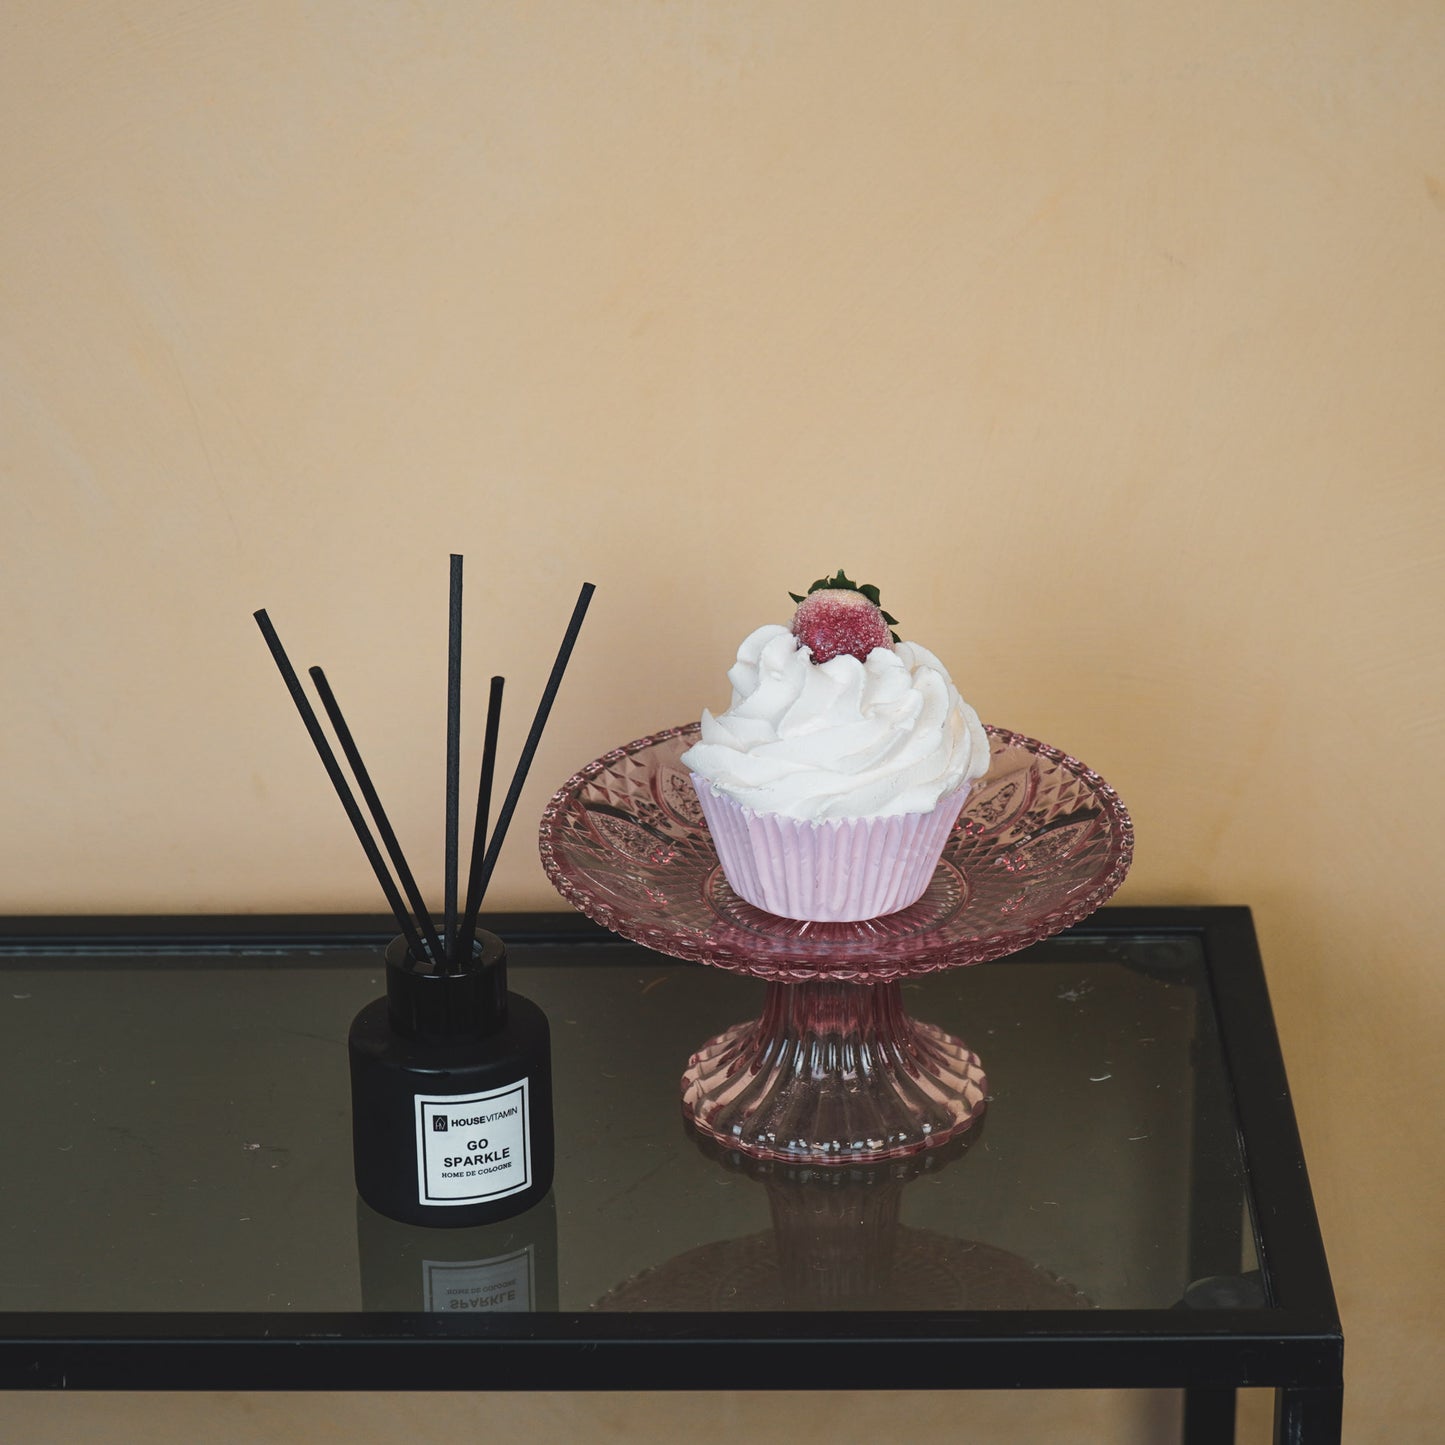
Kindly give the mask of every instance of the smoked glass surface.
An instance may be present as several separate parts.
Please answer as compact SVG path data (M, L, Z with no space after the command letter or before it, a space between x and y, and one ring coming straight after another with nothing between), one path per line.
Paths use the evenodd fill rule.
M1083 931L1006 959L905 981L908 1010L967 1041L986 1061L989 1097L980 1122L948 1146L884 1164L828 1170L738 1157L687 1132L678 1105L680 1051L761 1010L763 982L667 959L632 944L511 945L511 985L547 1011L553 1038L558 1172L549 1200L520 1218L480 1230L423 1230L394 1225L358 1205L352 1181L346 1035L353 1014L383 991L380 949L307 945L293 949L0 951L0 1050L4 1159L0 1172L0 1311L690 1311L1197 1308L1261 1303L1232 1098L1213 1019L1202 950L1191 937L1120 937Z

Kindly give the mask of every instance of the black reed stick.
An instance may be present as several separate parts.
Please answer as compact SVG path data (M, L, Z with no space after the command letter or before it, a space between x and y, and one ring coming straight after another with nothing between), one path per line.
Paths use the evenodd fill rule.
M361 792L397 877L425 940L434 964L441 966L443 952L426 905L394 831L337 700L322 667L312 666L309 673Z
M446 784L444 952L455 965L453 951L456 938L459 859L458 850L459 810L463 562L462 555L451 554L448 654Z
M582 587L528 735L488 846L478 887L478 906L487 889L531 763L595 588L592 583L584 583Z
M381 887L387 902L414 957L423 957L421 941L357 804L339 764L265 609L261 609L253 614L288 689Z
M493 675L490 685L485 735L475 820L470 856L469 873L464 916L453 959L455 968L462 969L470 959L482 897L480 882L486 843L486 835L494 777L504 677Z

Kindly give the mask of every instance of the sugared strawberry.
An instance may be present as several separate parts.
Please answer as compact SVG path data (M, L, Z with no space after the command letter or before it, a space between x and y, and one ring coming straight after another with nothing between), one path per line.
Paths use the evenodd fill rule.
M814 664L823 664L841 655L851 655L862 661L877 647L892 647L892 637L884 614L877 605L860 591L839 587L827 587L810 592L800 603L791 622L791 631L800 644L809 648Z

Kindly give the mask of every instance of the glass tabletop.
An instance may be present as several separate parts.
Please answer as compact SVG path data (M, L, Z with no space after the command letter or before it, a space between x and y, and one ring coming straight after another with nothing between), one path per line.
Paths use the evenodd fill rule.
M352 1015L383 991L379 947L321 938L208 946L80 943L0 947L0 1052L6 1161L0 1176L0 1311L11 1313L216 1312L251 1315L410 1311L442 1314L1011 1310L1209 1310L1264 1305L1236 1114L1200 942L1188 936L1084 927L1011 958L907 982L908 1011L961 1037L983 1057L992 1093L983 1122L955 1145L872 1169L809 1169L746 1160L695 1140L681 1121L677 1082L692 1048L759 1010L764 985L598 936L509 942L511 986L547 1011L553 1034L557 1169L552 1195L524 1216L482 1229L432 1230L395 1225L359 1203L352 1183L346 1037Z

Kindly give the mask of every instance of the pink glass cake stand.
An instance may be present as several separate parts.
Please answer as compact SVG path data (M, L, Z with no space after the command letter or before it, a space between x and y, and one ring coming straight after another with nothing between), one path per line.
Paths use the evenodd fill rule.
M729 1028L693 1053L682 1079L684 1115L696 1129L728 1147L759 1158L842 1164L902 1157L943 1143L968 1127L984 1108L987 1084L978 1056L956 1037L907 1014L901 985L916 975L1003 957L1081 921L1107 900L1121 884L1132 857L1132 825L1122 803L1103 779L1063 752L1023 736L990 726L991 769L974 787L926 894L905 911L860 923L807 923L767 914L738 898L724 878L687 771L678 760L699 734L695 723L630 742L585 767L558 790L541 819L540 850L547 875L564 898L607 929L661 953L759 977L769 984L761 1017Z

